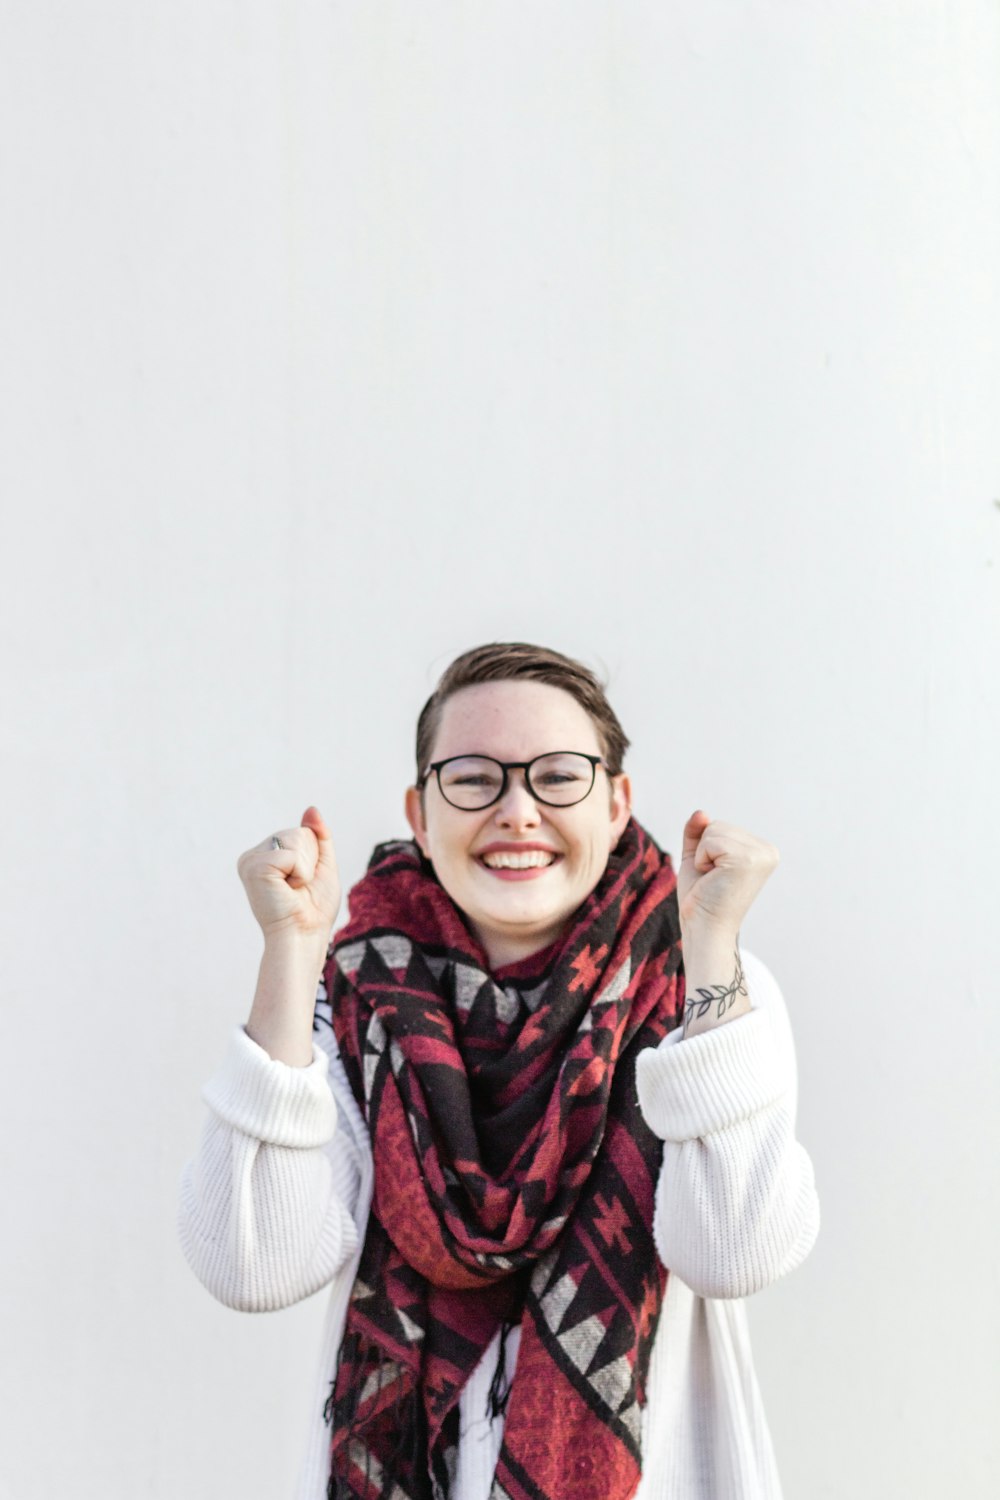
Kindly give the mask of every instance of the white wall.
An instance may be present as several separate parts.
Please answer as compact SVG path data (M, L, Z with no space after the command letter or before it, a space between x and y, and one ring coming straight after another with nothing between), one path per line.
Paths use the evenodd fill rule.
M997 1463L995 1090L1000 356L1000 13L989 1L747 0L204 4L36 2L5 7L0 122L3 143L0 481L3 487L3 1130L2 1498L272 1500L291 1491L324 1298L257 1320L215 1306L182 1263L173 1227L177 1173L201 1126L200 1086L249 1007L259 947L234 869L237 854L316 800L334 825L345 880L356 880L374 841L400 833L416 711L456 652L488 639L538 639L603 665L628 734L639 816L671 850L695 805L775 840L784 860L743 934L782 980L800 1048L800 1134L814 1158L825 1222L807 1265L751 1303L756 1355L789 1500L992 1496Z

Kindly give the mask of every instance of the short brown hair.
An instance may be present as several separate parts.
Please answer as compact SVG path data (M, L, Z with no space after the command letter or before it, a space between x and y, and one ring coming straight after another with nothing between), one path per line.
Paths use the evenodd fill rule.
M442 676L419 716L416 739L417 785L426 770L440 723L443 706L447 699L462 688L489 682L517 679L527 679L555 686L571 694L587 712L594 723L609 777L619 774L629 742L605 695L604 687L593 672L581 663L554 650L522 642L487 644L467 651L454 660Z

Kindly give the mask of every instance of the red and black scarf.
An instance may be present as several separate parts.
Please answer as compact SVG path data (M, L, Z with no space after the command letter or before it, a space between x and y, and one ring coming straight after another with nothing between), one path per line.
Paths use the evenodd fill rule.
M375 1169L373 1203L326 1416L332 1424L330 1496L338 1500L445 1500L456 1467L459 1393L497 1330L521 1324L515 1378L506 1394L494 1380L493 1407L506 1413L491 1500L628 1500L640 1478L640 1416L648 1361L666 1282L652 1239L653 1200L662 1147L640 1116L634 1079L635 1057L682 1022L684 994L675 875L668 857L633 818L597 886L575 914L562 938L542 955L490 973L484 951L413 842L380 844L350 898L350 919L332 943L324 975L342 1060L370 1131Z

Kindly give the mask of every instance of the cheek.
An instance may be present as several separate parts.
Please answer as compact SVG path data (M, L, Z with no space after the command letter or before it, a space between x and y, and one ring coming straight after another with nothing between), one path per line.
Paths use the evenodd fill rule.
M588 878L598 879L606 867L611 850L610 834L607 826L603 825L592 830L587 843L586 861Z
M457 826L437 821L429 830L429 844L432 855L440 862L457 866L469 860L472 847L475 843L477 830L462 824Z

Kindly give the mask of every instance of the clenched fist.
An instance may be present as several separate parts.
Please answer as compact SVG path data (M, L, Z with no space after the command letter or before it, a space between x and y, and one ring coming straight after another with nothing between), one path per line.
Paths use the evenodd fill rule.
M326 945L340 905L341 889L330 832L317 808L310 806L303 815L300 827L280 831L277 836L283 848L272 848L272 836L240 856L237 867L254 915L267 940L287 936L310 938Z
M732 824L713 820L703 811L695 811L684 827L682 859L678 874L678 900L682 932L712 932L736 934L748 909L780 859L775 846Z

